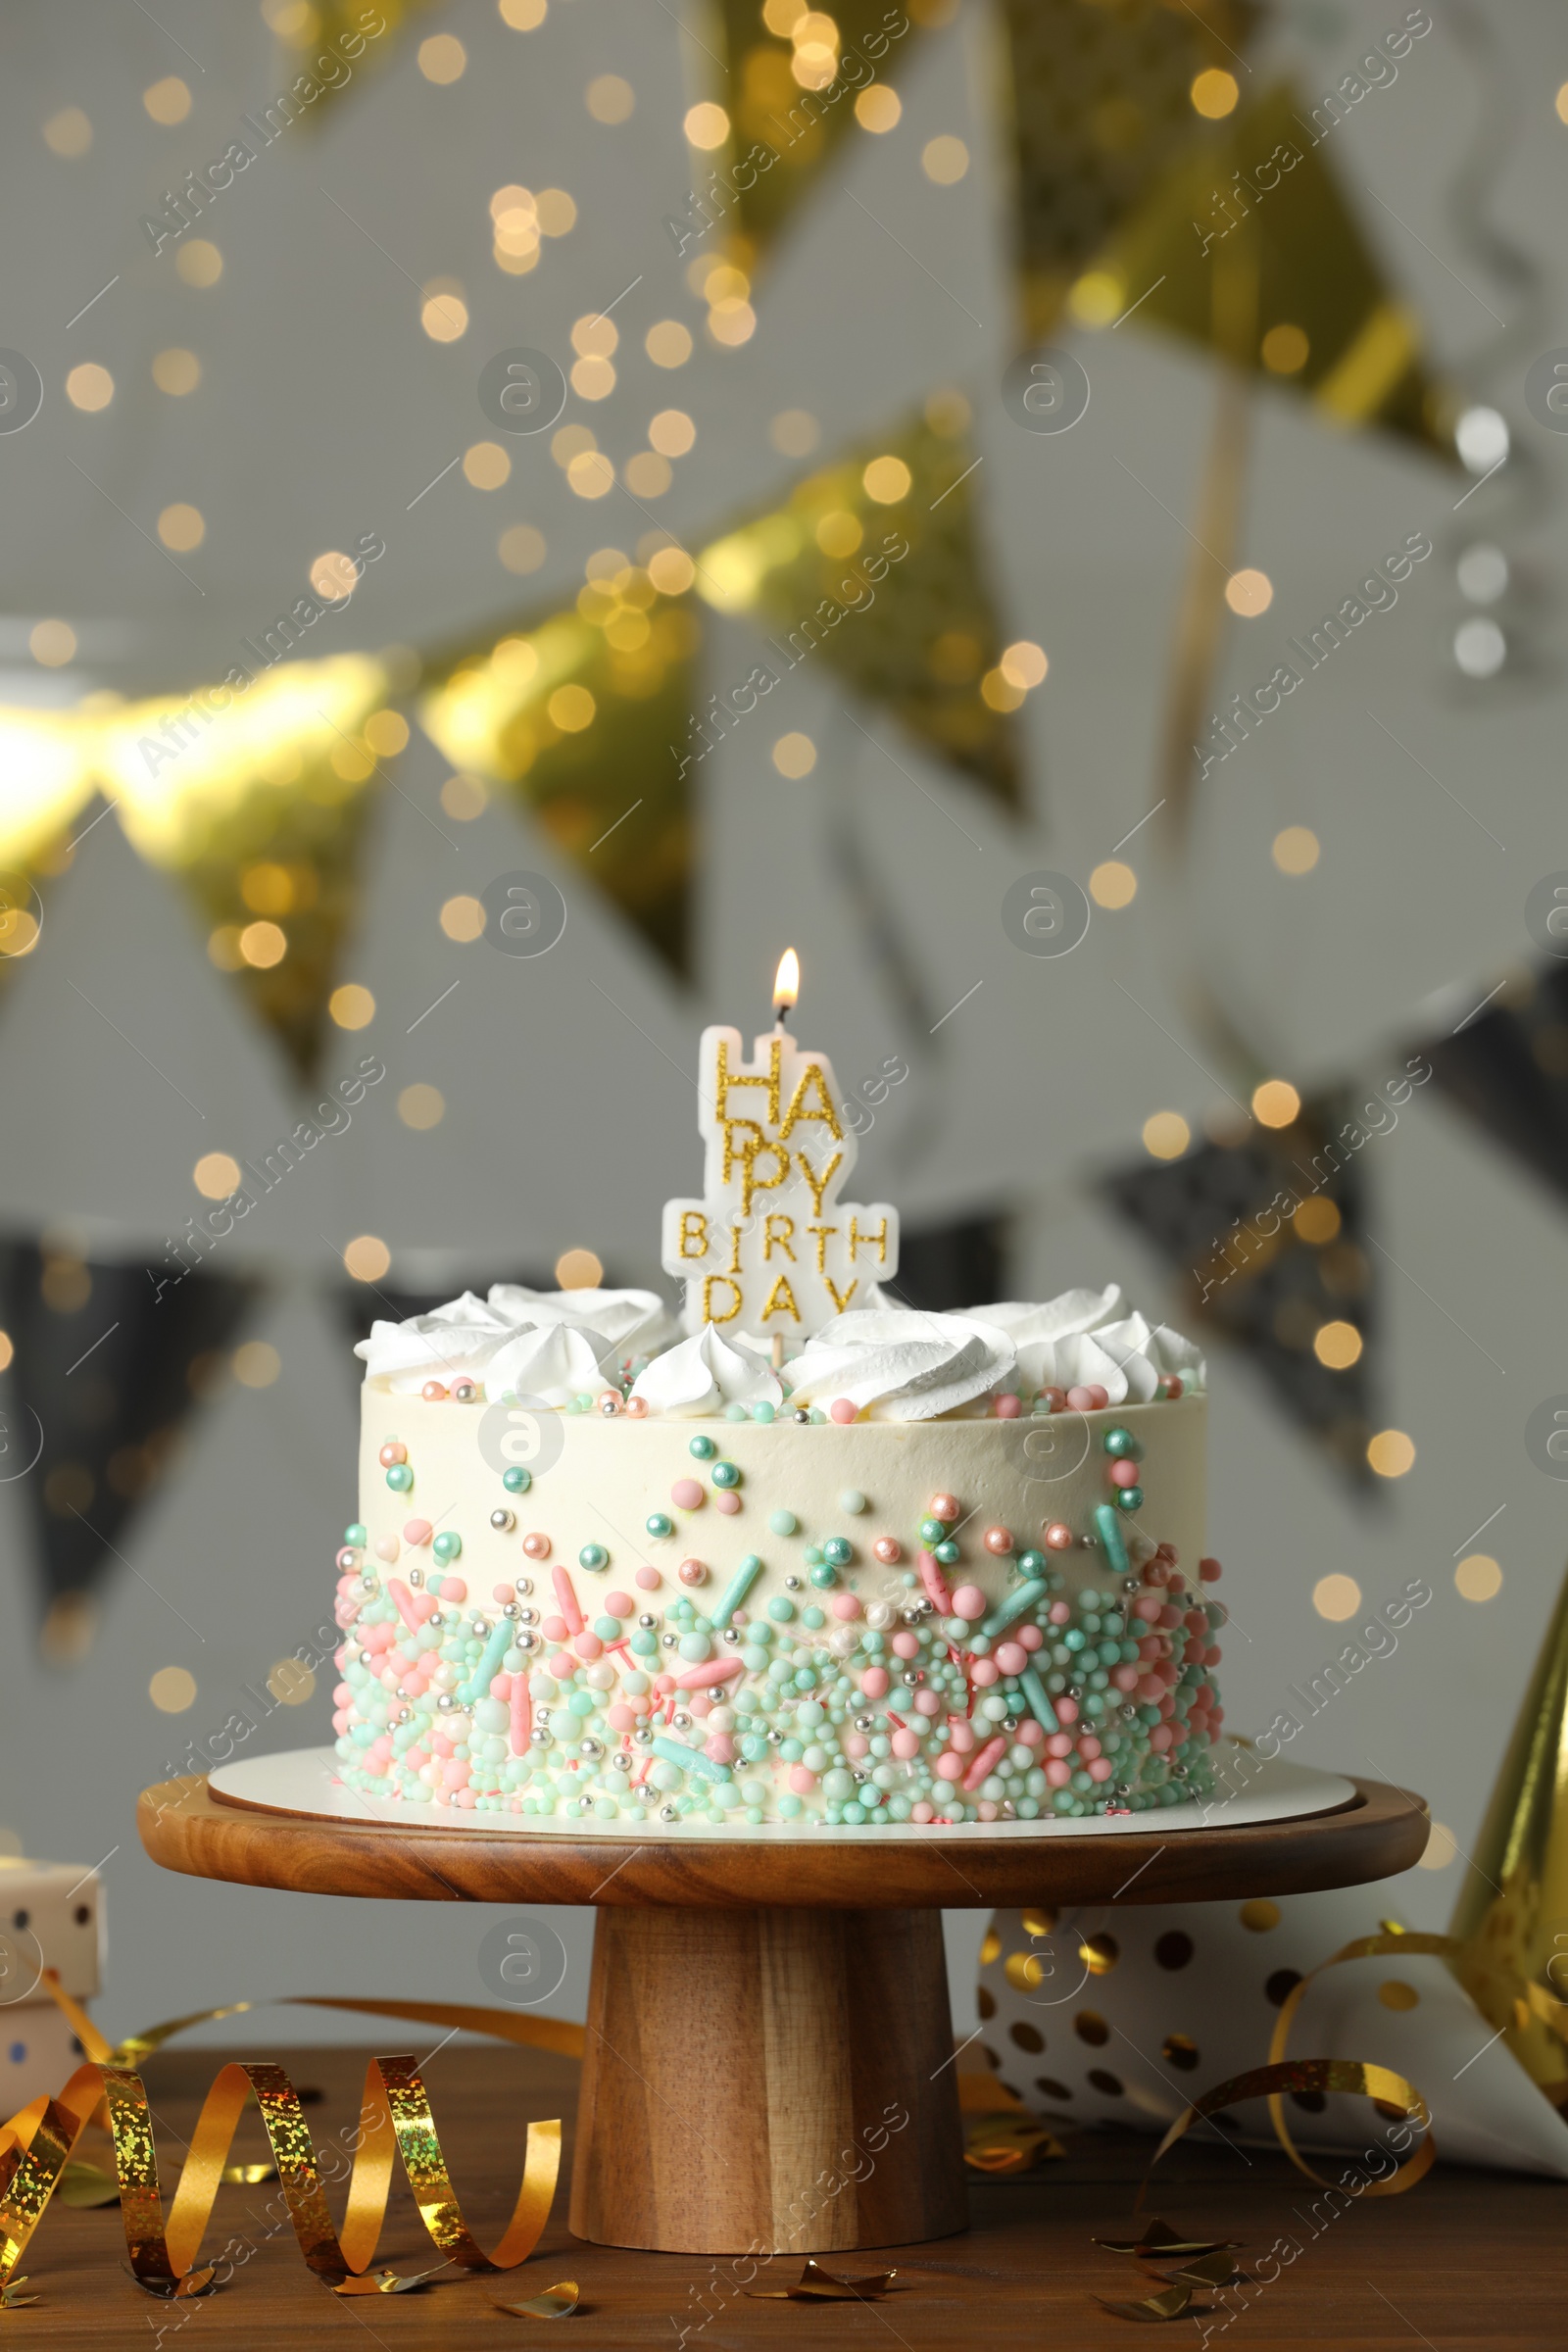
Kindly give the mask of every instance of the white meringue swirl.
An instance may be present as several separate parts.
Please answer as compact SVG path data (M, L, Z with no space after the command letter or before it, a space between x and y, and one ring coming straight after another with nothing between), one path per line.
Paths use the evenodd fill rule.
M1102 1292L1076 1288L1041 1304L1012 1300L975 1309L976 1315L1006 1330L1017 1347L1018 1385L1022 1391L1096 1385L1103 1387L1111 1403L1150 1401L1164 1375L1178 1374L1190 1392L1206 1386L1204 1357L1194 1344L1165 1326L1153 1327L1129 1307L1119 1285L1110 1284Z
M718 1412L728 1403L781 1403L784 1388L764 1358L740 1344L726 1341L710 1323L655 1358L634 1381L630 1395L641 1398L654 1410L667 1415L690 1417Z
M427 1378L472 1378L492 1399L509 1390L556 1405L614 1375L624 1357L658 1348L674 1326L660 1296L641 1290L586 1290L538 1293L516 1285L494 1285L483 1301L472 1293L405 1322L377 1321L355 1352L367 1363L367 1379L384 1382L394 1394L416 1394Z
M902 1422L933 1419L962 1408L1004 1383L1015 1369L1016 1353L1007 1332L981 1316L939 1314L887 1306L849 1311L825 1324L789 1367L793 1402L825 1406L844 1396L878 1419Z

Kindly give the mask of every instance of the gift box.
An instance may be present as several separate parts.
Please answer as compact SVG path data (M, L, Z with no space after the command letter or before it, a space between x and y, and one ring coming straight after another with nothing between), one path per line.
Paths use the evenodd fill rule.
M57 1971L63 1989L80 2001L93 1997L101 1988L105 1937L103 1889L95 1868L0 1856L0 2008L45 1998L37 1983L45 1966Z
M983 2046L995 2072L1031 2111L1054 2126L1113 2124L1159 2133L1205 2090L1267 2062L1281 2006L1296 1985L1350 1941L1380 1930L1375 1891L1348 1890L1250 1901L995 1914L982 1950L979 2001ZM1306 1991L1291 2032L1289 2056L1377 2063L1403 2077L1427 2100L1439 2157L1568 2179L1568 2123L1520 2066L1441 1957L1394 1951L1334 1966ZM1310 2092L1287 2094L1283 2107L1292 2136L1301 2148L1359 2152L1378 2132L1379 2119L1368 2099ZM1272 2138L1265 2107L1253 2100L1216 2119L1224 2137L1255 2142Z

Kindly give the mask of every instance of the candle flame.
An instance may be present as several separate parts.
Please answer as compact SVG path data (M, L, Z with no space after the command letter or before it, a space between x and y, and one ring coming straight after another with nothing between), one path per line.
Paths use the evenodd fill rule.
M774 1007L791 1008L797 1004L800 987L800 965L796 951L792 948L785 950L777 968L773 992Z

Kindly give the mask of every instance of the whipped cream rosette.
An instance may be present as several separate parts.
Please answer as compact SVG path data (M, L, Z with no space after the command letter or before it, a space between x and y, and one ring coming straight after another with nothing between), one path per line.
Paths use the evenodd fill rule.
M960 1409L1000 1386L1013 1372L1016 1358L1012 1342L1001 1327L979 1318L887 1307L853 1311L829 1321L789 1367L792 1401L809 1406L847 1398L878 1420L926 1421Z
M630 1395L658 1413L691 1417L721 1413L728 1404L777 1406L784 1396L783 1387L765 1359L741 1344L724 1339L710 1323L655 1358L633 1383Z

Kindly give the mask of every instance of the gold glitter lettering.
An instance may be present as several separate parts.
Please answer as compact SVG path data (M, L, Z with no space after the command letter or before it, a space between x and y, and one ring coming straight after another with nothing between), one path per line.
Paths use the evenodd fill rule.
M807 1064L797 1085L787 1113L779 1129L781 1140L787 1140L798 1123L818 1122L826 1124L834 1138L842 1141L843 1131L825 1084L822 1067L818 1062L812 1061ZM813 1093L820 1107L813 1109L805 1107L809 1093ZM769 1115L776 1121L776 1109Z
M726 1040L721 1036L717 1043L715 1080L715 1114L721 1122L727 1119L727 1094L732 1089L746 1087L764 1087L768 1096L767 1121L777 1125L780 1109L782 1042L775 1038L771 1043L769 1068L767 1075L731 1074L728 1067Z
M708 1253L709 1246L708 1218L703 1212L689 1209L682 1212L680 1228L679 1255L684 1259L705 1257ZM698 1246L692 1247L694 1240Z
M724 1143L720 1182L726 1185L730 1182L737 1164L744 1164L748 1154L753 1156L763 1147L765 1140L760 1125L755 1120L741 1119L734 1120L724 1119ZM751 1140L737 1151L733 1138L742 1129Z
M740 1253L743 1235L742 1227L738 1224L731 1226L731 1250L730 1262L726 1272L733 1277L741 1272Z
M817 1250L816 1253L817 1271L825 1276L825 1257L826 1240L837 1235L840 1230L837 1226L816 1224L807 1228L817 1239Z
M787 1277L781 1274L776 1280L762 1312L760 1320L763 1324L776 1311L786 1311L798 1325L801 1319L792 1289Z
M826 1188L842 1162L843 1152L836 1153L819 1178L814 1174L804 1151L797 1151L796 1157L812 1194L814 1212L820 1217L823 1206L823 1198Z
M780 1145L760 1141L743 1154L742 1181L742 1215L750 1215L756 1190L776 1189L784 1183L789 1173L790 1156ZM771 1178L763 1179L756 1175L757 1161L765 1154L770 1154L777 1164L777 1172Z
M847 1310L858 1285L858 1278L852 1280L842 1298L831 1278L826 1276L824 1271L823 1277L825 1285L833 1298L837 1310L841 1313Z
M779 1247L791 1262L797 1262L792 1243L795 1229L794 1218L775 1211L766 1217L764 1237L764 1263L769 1261L775 1246Z
M886 1264L888 1228L886 1216L877 1232L860 1233L856 1218L852 1216L849 1240L849 1250L853 1263L857 1257L858 1247L876 1245L878 1250L879 1262Z
M703 1297L703 1311L705 1323L722 1324L734 1319L740 1314L743 1303L743 1295L739 1285L727 1276L711 1274L704 1278ZM734 1294L734 1303L724 1314L714 1314L712 1310L712 1292L716 1284L721 1284Z

